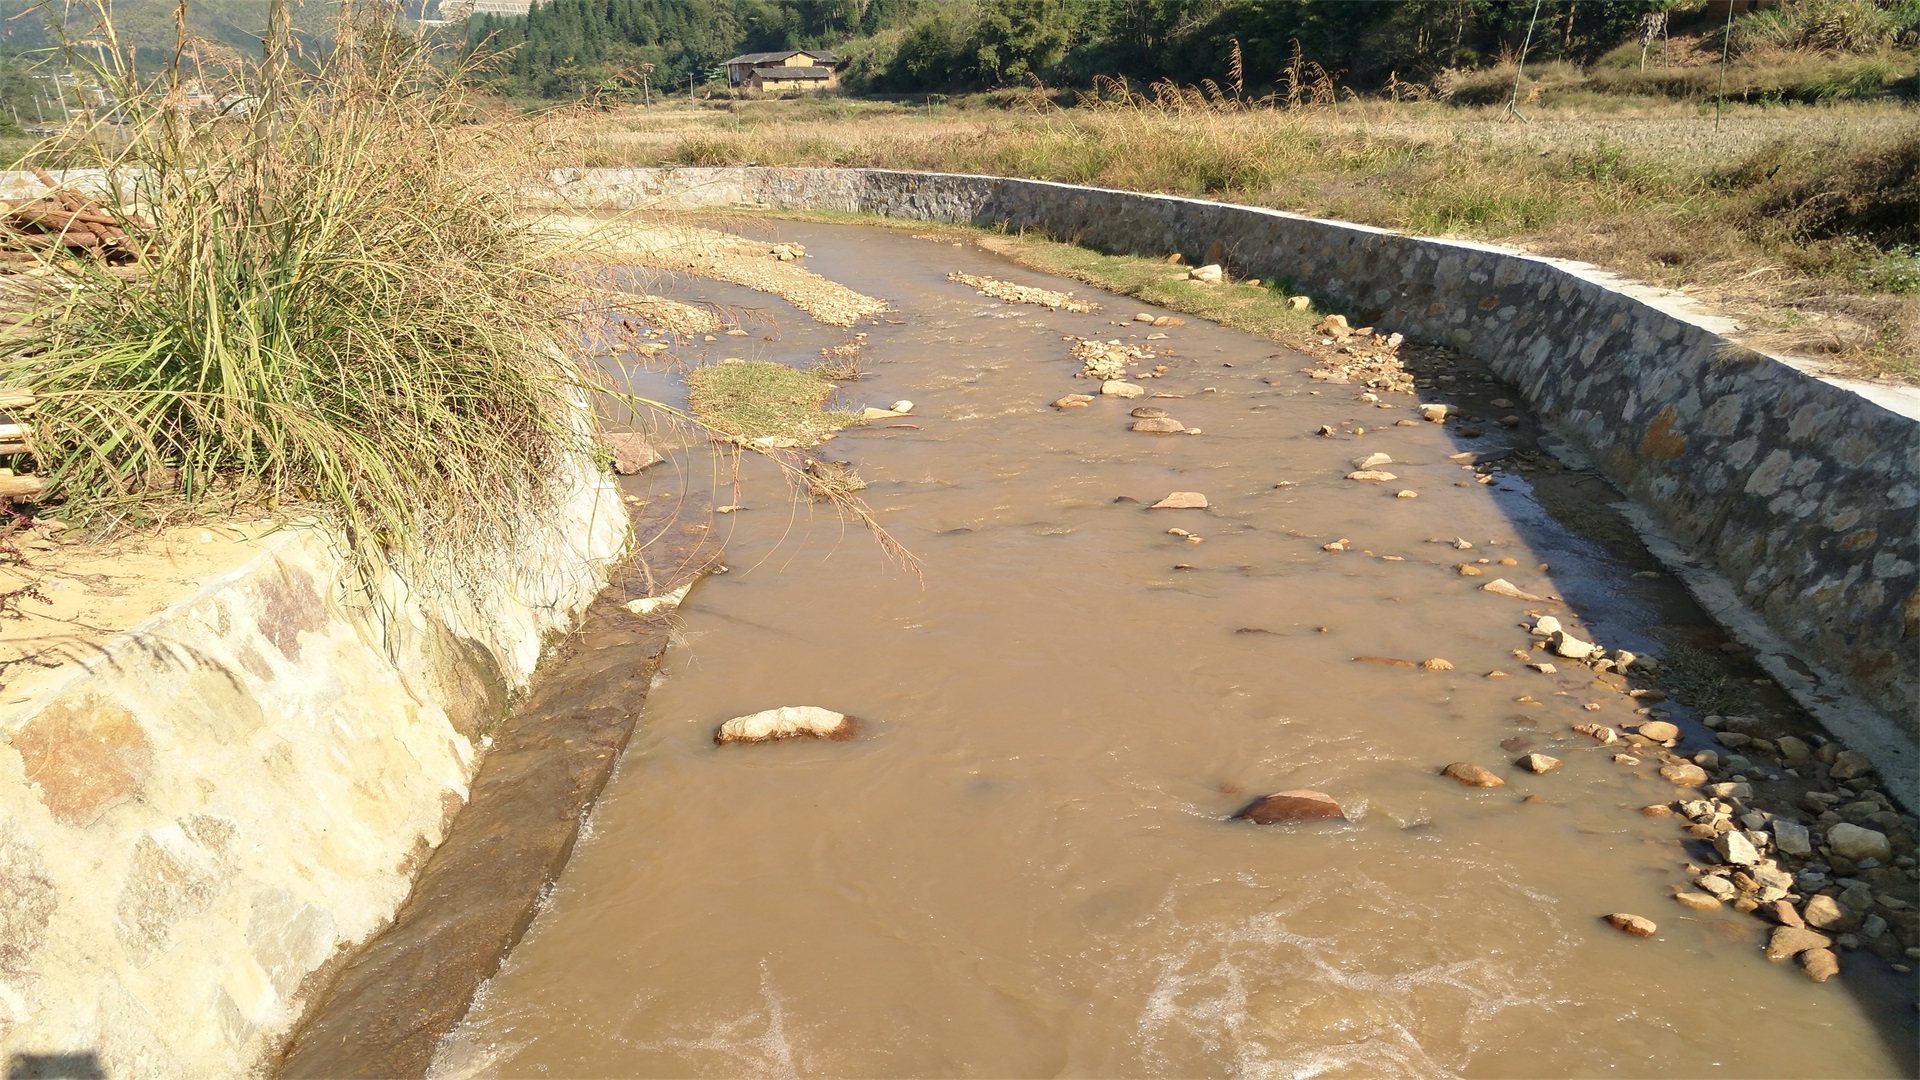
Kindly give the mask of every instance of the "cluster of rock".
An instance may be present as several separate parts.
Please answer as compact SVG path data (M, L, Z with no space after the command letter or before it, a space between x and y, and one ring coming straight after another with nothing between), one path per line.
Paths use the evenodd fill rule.
M1315 329L1321 351L1315 351L1319 367L1308 374L1316 380L1343 383L1360 383L1372 391L1413 393L1415 389L1414 379L1402 364L1400 352L1405 340L1400 333L1379 333L1372 327L1352 328L1344 316L1334 313L1322 320Z
M1769 960L1797 958L1808 975L1821 982L1839 970L1838 953L1858 948L1890 961L1920 959L1920 892L1913 825L1878 787L1866 757L1833 741L1818 746L1791 734L1768 739L1752 733L1763 725L1753 718L1710 716L1705 720L1721 750L1707 749L1660 771L1663 778L1699 789L1700 797L1649 806L1641 812L1652 817L1673 817L1691 839L1711 844L1712 857L1686 866L1693 888L1675 891L1678 903L1705 912L1728 906L1775 924L1766 950Z
M1078 313L1090 313L1098 310L1098 305L1075 298L1072 294L1020 285L988 276L977 276L951 271L946 279L972 287L983 295L1012 303L1029 304Z
M778 243L770 246L768 253L778 261L785 262L795 261L806 256L806 251L803 245L796 243Z
M1547 650L1555 657L1589 667L1599 673L1623 673L1641 661L1633 652L1624 649L1608 650L1595 643L1584 640L1566 631L1558 618L1548 615L1536 616L1531 632L1534 637L1543 639ZM1482 586L1482 590L1514 596L1518 589L1509 592L1493 587L1499 584L1509 584L1500 579ZM1661 700L1665 695L1643 691L1639 696L1652 700ZM1519 598L1537 600L1542 598L1519 592Z
M1123 381L1128 377L1130 366L1154 359L1154 351L1149 347L1125 343L1119 340L1100 341L1095 339L1076 338L1071 350L1073 356L1083 364L1078 377L1108 381Z

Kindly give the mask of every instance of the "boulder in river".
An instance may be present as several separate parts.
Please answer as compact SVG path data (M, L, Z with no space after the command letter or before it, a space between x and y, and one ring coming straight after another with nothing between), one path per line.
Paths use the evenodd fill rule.
M1382 465L1392 464L1392 458L1388 454L1376 452L1352 460L1353 469L1360 470L1370 470Z
M1550 648L1556 655L1570 659L1584 659L1593 655L1598 649L1594 644L1578 638L1562 630L1554 632L1549 639Z
M1640 724L1637 733L1656 742L1664 743L1679 739L1681 732L1677 726L1669 722L1656 720Z
M1357 481L1383 482L1398 479L1394 473L1378 470L1368 469L1366 470L1356 470L1345 475L1347 479Z
M1163 408L1152 406L1142 406L1134 408L1129 415L1137 419L1164 418L1170 414Z
M722 745L730 743L758 743L790 738L816 738L840 741L852 739L858 734L860 723L856 718L816 706L787 706L731 719L723 723L715 733L715 742Z
M1836 954L1828 948L1805 950L1799 954L1799 960L1806 975L1815 982L1823 983L1839 973L1840 968Z
M1211 504L1203 493L1175 491L1149 507L1151 509L1206 509Z
M1135 432L1161 434L1175 434L1184 433L1186 429L1184 424L1171 417L1157 417L1137 420L1130 428Z
M1094 400L1094 396L1083 394L1069 394L1051 403L1051 407L1057 409L1086 408Z
M1653 936L1657 931L1657 924L1641 916L1627 913L1613 913L1605 916L1605 921L1617 929L1632 936Z
M1232 816L1234 820L1247 820L1259 824L1282 824L1316 820L1334 819L1345 820L1344 811L1334 799L1322 792L1302 789L1279 792L1268 795L1254 801Z
M1482 591L1517 599L1536 602L1546 602L1548 598L1525 592L1504 579L1497 579L1480 587Z
M1516 760L1515 764L1529 772L1536 774L1543 774L1562 767L1563 763L1560 759L1537 753L1529 753Z
M1773 932L1765 949L1768 960L1777 961L1798 955L1812 949L1825 949L1833 945L1833 939L1822 933L1802 927L1779 926Z
M1123 398L1136 398L1145 395L1145 389L1136 384L1121 380L1109 379L1102 382L1101 392L1102 396L1113 396Z
M1444 767L1442 773L1467 786L1486 788L1505 786L1505 780L1481 766L1464 762L1456 762Z

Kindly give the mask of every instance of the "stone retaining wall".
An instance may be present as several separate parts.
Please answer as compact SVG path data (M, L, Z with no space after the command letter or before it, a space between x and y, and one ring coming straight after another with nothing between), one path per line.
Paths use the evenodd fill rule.
M357 587L329 533L300 527L268 535L254 558L119 636L89 661L10 680L0 715L0 1049L17 1075L234 1076L255 1071L276 1052L331 960L379 932L408 895L414 873L467 797L483 728L501 717L508 693L526 683L549 636L566 631L602 585L629 532L617 489L582 459L569 497L488 564L472 602L395 578Z
M1920 411L1901 406L1899 393L1833 384L1722 337L1730 325L1686 309L1677 297L1624 283L1586 267L1469 243L1435 240L1245 206L1003 178L848 169L682 168L560 171L555 178L576 204L833 210L1042 233L1103 251L1157 257L1180 251L1191 259L1217 251L1234 275L1280 280L1355 319L1458 348L1485 361L1665 531L1722 575L1741 604L1777 633L1794 656L1773 670L1877 759L1889 776L1912 775L1920 716L1920 538Z

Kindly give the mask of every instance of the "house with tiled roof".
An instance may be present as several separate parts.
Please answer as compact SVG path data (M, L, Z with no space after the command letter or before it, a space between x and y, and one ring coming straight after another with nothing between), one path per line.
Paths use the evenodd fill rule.
M837 86L837 68L840 62L836 55L826 50L786 50L743 54L727 60L725 64L729 86L744 90L777 92L829 89Z

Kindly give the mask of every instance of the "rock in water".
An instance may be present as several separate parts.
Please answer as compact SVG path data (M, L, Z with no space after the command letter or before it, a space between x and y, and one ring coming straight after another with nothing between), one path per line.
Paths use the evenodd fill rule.
M1799 954L1799 960L1806 975L1815 982L1823 983L1838 973L1840 969L1836 954L1831 950L1823 948L1806 950Z
M1434 423L1444 422L1448 414L1448 406L1441 404L1421 404L1420 409L1423 418Z
M1139 406L1130 411L1130 416L1137 419L1164 418L1170 415L1165 409L1153 406Z
M1546 602L1547 598L1523 591L1504 579L1497 579L1480 587L1484 591L1521 600L1539 602Z
M1158 417L1137 420L1131 427L1133 432L1164 434L1184 433L1185 425L1172 417Z
M624 605L628 611L636 615L648 615L664 609L670 610L677 607L686 597L691 586L690 582L668 593L656 596L635 599Z
M892 411L898 414L905 415L911 413L915 405L909 400L901 400L892 403L890 407Z
M1345 475L1348 480L1382 482L1398 479L1394 473L1379 470L1356 470Z
M1203 493L1175 491L1148 508L1153 509L1206 509L1211 504Z
M1124 398L1136 398L1145 395L1145 389L1136 384L1121 380L1105 380L1102 384L1101 392L1102 396L1112 396Z
M1726 862L1733 865L1752 866L1759 861L1759 856L1751 841L1742 832L1735 830L1723 834L1715 840L1715 849Z
M1637 915L1626 913L1613 913L1605 916L1605 920L1614 927L1629 935L1646 937L1654 935L1657 931L1657 925L1653 921Z
M852 739L858 734L860 722L855 718L819 707L807 706L788 706L728 720L720 726L715 735L716 744L741 743L757 743L789 738L817 738L841 741Z
M1560 759L1537 753L1530 753L1516 760L1515 764L1531 773L1538 774L1543 774L1562 767L1563 763Z
M1774 930L1767 946L1766 955L1769 960L1778 961L1797 955L1812 949L1825 949L1833 944L1833 940L1824 934L1805 928L1782 926Z
M1442 773L1465 785L1484 788L1505 786L1504 780L1483 767L1466 762L1457 762L1444 767Z
M613 454L613 469L617 475L632 475L664 460L663 456L653 449L645 436L638 433L607 433L600 438Z
M1094 399L1093 395L1077 394L1070 394L1055 401L1050 405L1056 409L1087 408Z
M1352 460L1354 470L1370 470L1382 465L1391 464L1393 459L1388 454L1376 452Z
M1552 634L1549 640L1550 647L1556 655L1570 659L1584 659L1591 656L1597 648L1594 644L1577 638L1561 630Z
M1684 762L1680 762L1660 768L1660 776L1677 785L1690 786L1705 783L1709 775L1700 766Z
M1677 739L1681 733L1679 728L1670 722L1662 721L1650 721L1640 725L1637 733L1656 742L1664 743Z
M1234 820L1248 820L1258 824L1274 824L1329 819L1345 820L1344 811L1333 798L1321 792L1303 789L1274 793L1254 801L1233 816Z

